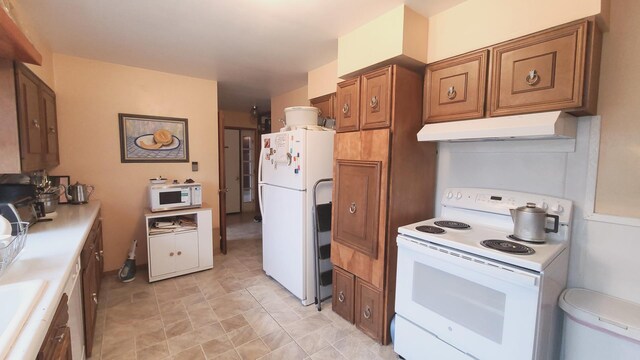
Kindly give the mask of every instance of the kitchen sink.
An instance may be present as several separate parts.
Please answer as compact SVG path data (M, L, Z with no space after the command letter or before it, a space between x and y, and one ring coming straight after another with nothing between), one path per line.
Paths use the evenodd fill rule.
M0 286L0 359L4 359L31 313L35 305L41 297L46 282L42 280L32 280L30 281L18 282Z

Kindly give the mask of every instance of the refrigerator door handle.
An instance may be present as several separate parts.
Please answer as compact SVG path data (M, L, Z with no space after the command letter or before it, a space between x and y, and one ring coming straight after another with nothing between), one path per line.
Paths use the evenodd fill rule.
M262 195L262 191L264 186L263 184L258 184L258 198L260 213L263 217L264 216L263 205Z
M261 143L261 147L258 167L258 182L259 184L262 183L262 177L263 179L262 173L263 161L265 148Z

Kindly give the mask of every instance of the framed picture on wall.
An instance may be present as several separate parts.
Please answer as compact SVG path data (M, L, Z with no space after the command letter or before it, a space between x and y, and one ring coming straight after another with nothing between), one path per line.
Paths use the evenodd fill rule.
M155 162L189 162L188 143L188 130L186 118L177 118L119 113L119 126L121 157L121 162L126 163Z

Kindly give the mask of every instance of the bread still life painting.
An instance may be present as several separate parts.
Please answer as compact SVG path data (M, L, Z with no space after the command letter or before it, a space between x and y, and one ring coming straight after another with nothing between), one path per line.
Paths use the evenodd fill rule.
M119 118L121 153L121 162L188 162L188 142L187 119L142 115L124 114L120 113Z

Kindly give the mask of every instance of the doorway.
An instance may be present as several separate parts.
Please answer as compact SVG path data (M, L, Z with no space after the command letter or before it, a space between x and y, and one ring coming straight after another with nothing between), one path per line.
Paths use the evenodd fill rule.
M243 240L261 240L261 223L253 221L258 213L257 195L256 191L257 185L256 141L257 135L256 129L252 129L237 127L224 127L224 157L226 193L225 207L226 223L226 241Z

